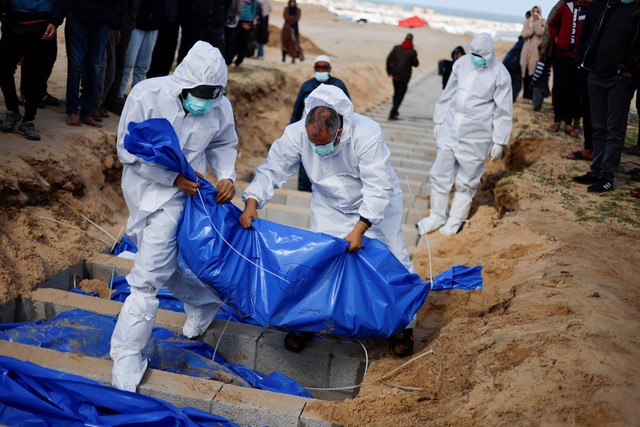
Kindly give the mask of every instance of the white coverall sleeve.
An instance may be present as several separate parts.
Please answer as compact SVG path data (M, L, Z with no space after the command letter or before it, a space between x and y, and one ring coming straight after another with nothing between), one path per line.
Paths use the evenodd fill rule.
M132 99L132 95L130 94L121 115L121 119L119 123L117 147L118 156L122 164L131 168L134 172L152 182L171 187L179 174L146 162L127 151L124 146L124 139L128 132L128 125L132 122L141 123L149 118L147 112L150 109L143 107L143 102L137 97Z
M499 79L494 96L495 107L492 118L493 129L492 138L492 143L504 146L508 144L512 128L513 105L512 90L511 82L508 74L505 70L499 74L498 79Z
M443 124L448 108L449 109L450 105L454 98L458 88L458 64L454 63L451 75L443 92L436 104L434 109L433 122L436 124Z
M378 131L370 140L361 145L356 145L356 150L359 160L359 166L362 184L362 194L363 200L362 204L358 210L359 215L369 220L374 225L378 223L384 219L384 213L394 193L393 182L393 170L391 166L390 156L390 152L388 148L384 143L382 131Z
M221 120L221 130L209 144L205 151L208 165L211 170L216 176L218 180L227 179L231 179L234 183L236 178L235 165L237 154L236 147L238 142L232 110L229 104L229 108L222 108L224 116Z
M284 134L272 144L269 150L266 161L257 168L255 177L250 184L244 191L242 195L243 203L250 197L258 201L258 209L260 209L273 198L274 194L276 188L280 188L297 170L300 164L301 152L296 140L296 136L292 129L296 124L287 127Z

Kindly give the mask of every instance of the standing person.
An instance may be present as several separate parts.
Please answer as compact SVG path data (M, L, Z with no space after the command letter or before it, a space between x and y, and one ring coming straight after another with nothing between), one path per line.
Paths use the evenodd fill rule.
M146 74L150 66L153 53L158 34L158 30L164 18L164 8L161 1L160 8L157 0L140 0L140 4L135 23L135 27L132 31L130 40L126 51L122 77L118 94L118 98L123 98L132 72L133 72L131 88L146 78Z
M125 0L71 0L71 8L65 24L65 38L68 62L66 96L67 125L78 126L82 123L95 127L103 127L91 117L96 103L100 81L100 72L110 31L114 31L118 29L124 12ZM81 104L79 87L82 79L83 89Z
M438 71L442 78L442 88L445 88L451 73L452 67L454 62L458 59L466 54L462 46L457 46L451 53L451 61L443 59L438 62Z
M512 88L513 102L515 102L519 93L522 88L522 72L520 62L521 51L524 44L524 37L519 36L518 40L504 58L503 63L510 75L512 84Z
M304 166L314 187L311 200L311 230L343 238L349 243L348 252L355 252L363 246L363 236L380 239L410 272L414 270L405 247L401 226L403 209L402 196L399 180L391 165L390 154L379 125L370 119L353 111L353 105L345 93L337 87L329 85L320 85L305 100L305 119L289 125L282 136L274 142L269 151L266 162L257 169L255 178L242 194L245 208L239 219L241 226L250 228L253 219L258 218L258 210L272 199L275 189L281 186L294 174L300 164ZM415 323L415 318L406 329L391 340L391 351L400 358L413 352L412 328ZM288 333L284 343L289 350L296 352L303 350L310 337L299 333Z
M271 0L258 0L257 21L255 27L255 39L257 46L256 58L261 60L264 59L264 45L268 44L269 36L269 15L272 11Z
M406 36L404 41L399 45L394 46L386 59L386 70L389 77L391 75L394 89L393 104L389 116L389 120L399 120L399 109L407 90L412 71L412 67L418 67L419 63L418 56L413 44L413 36L410 32Z
M157 39L154 47L150 66L147 72L147 78L165 76L169 74L175 60L180 28L179 21L179 4L178 0L165 0L165 11L163 15L163 19L159 26Z
M122 191L130 213L126 230L139 249L132 269L126 279L131 288L131 293L124 302L111 338L112 384L116 388L134 392L149 364L140 353L149 341L158 308L157 292L165 283L184 304L187 319L183 327L183 334L189 338L201 335L213 320L220 303L218 298L177 260L177 228L186 197L195 195L199 184L155 165L144 162L127 151L124 145L130 123L137 123L153 118L166 118L175 130L184 155L199 177L205 176L208 165L218 178L216 203L231 201L235 193L234 185L237 138L231 104L223 93L228 79L224 59L218 50L205 42L197 42L172 75L143 81L134 87L128 97L119 123L117 147L118 156L123 164Z
M40 135L34 124L38 105L46 94L47 81L53 64L51 60L57 51L56 36L57 27L62 24L68 8L67 0L49 0L34 2L7 2L5 11L0 9L0 13L8 13L2 25L2 35L0 41L0 88L4 96L7 111L4 122L0 123L0 131L10 132L17 128L17 132L30 140L40 140ZM14 74L18 63L23 57L22 74L25 99L25 115L21 115L19 109L19 101L14 78Z
M225 31L225 47L226 45L225 59L228 67L233 62L237 68L241 65L246 55L247 47L253 31L253 24L256 14L258 6L257 0L242 0L241 5L241 12L239 16L239 21L237 25L233 27L227 27Z
M541 110L544 98L550 96L549 84L548 86L551 67L551 60L545 56L544 53L540 52L540 56L533 74L531 77L532 92L533 110L537 112Z
M538 47L542 39L544 32L546 20L541 17L541 8L535 5L531 10L531 17L525 21L521 36L525 39L521 54L521 61L520 59L523 81L523 99L532 99L531 79L538 57Z
M434 116L434 136L436 140L437 155L429 174L431 182L430 215L418 221L417 227L422 235L439 229L442 234L453 235L459 232L467 219L472 201L483 173L485 160L489 156L493 161L500 158L504 147L509 141L512 125L512 103L511 82L507 70L495 57L493 43L490 35L485 33L474 36L469 48L470 53L457 61L454 65L450 81L435 107ZM455 190L452 204L447 218L449 194L455 182Z
M549 22L554 19L555 15L560 7L562 7L566 2L566 0L559 0L553 7L549 13L548 17L547 17L544 31L539 47L539 51L545 54L549 58L553 56L553 51L555 48L555 44L551 38L548 30Z
M640 74L640 0L597 0L592 2L584 27L585 35L594 29L590 42L585 48L582 65L589 70L588 85L593 136L593 157L590 171L584 175L573 177L574 181L589 186L587 191L597 193L613 191L615 172L620 162L622 148L624 144L627 122L634 82Z
M290 119L290 124L297 122L302 118L304 110L304 101L310 93L322 84L326 84L339 87L350 100L350 96L346 86L343 81L330 75L331 69L331 61L329 57L325 55L318 55L314 61L314 77L304 82L301 87L298 93ZM301 164L299 170L298 182L297 187L299 191L312 192L312 185L307 175L303 165Z
M550 36L556 46L552 60L553 68L554 105L554 121L551 127L551 131L558 131L562 123L564 124L564 132L575 139L578 135L572 124L573 120L583 110L580 106L581 100L578 83L577 65L575 63L583 25L591 0L568 1L558 9L548 26Z
M299 34L299 21L301 17L301 11L295 0L289 0L289 1L283 12L284 23L281 32L281 40L282 62L285 62L287 54L292 58L292 63L295 63L296 59L304 60L304 56L300 45Z

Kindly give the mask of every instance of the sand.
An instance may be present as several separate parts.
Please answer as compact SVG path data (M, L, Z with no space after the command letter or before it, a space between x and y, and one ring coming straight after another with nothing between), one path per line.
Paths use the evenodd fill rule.
M548 103L540 113L533 113L529 104L517 102L512 138L503 160L488 164L466 231L448 239L436 232L430 240L435 273L457 264L483 265L484 291L432 293L418 315L415 352L434 350L388 379L392 382L423 389L411 392L384 385L379 379L404 361L388 356L374 360L358 397L344 402L320 402L308 405L323 418L346 426L499 425L637 425L640 418L640 324L639 202L626 196L634 185L619 175L615 192L596 196L571 182L570 176L586 172L588 163L565 160L562 155L579 147L581 142L545 130L551 121ZM66 267L108 249L125 226L127 213L120 189L121 168L115 153L116 116L104 120L104 129L67 127L63 107L40 109L35 123L42 133L42 142L30 142L15 134L0 134L0 302L28 294L38 283ZM384 70L384 59L393 45L401 42L408 30L380 25L342 22L321 7L304 5L300 28L307 60L297 64L281 63L278 43L283 3L275 3L271 21L274 26L264 62L248 58L240 69L231 69L228 93L233 104L240 137L238 179L249 179L256 165L262 162L271 142L286 126L299 85L312 75L312 57L323 52L333 57L333 75L346 81L358 112L391 97L392 86ZM429 72L459 44L466 45L469 39L422 28L412 30L421 63L416 74ZM66 61L61 31L59 55L49 87L53 95L64 99ZM419 275L429 276L425 247L413 258ZM510 43L497 43L498 58L503 56ZM637 159L623 156L623 168L629 169ZM87 218L100 225L108 234L91 225Z

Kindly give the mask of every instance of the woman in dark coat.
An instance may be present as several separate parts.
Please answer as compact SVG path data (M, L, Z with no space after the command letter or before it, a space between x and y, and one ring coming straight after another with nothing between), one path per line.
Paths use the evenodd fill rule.
M284 9L283 15L284 23L281 33L282 57L282 61L285 62L287 54L292 57L292 63L295 63L296 59L304 60L304 56L300 46L298 25L301 15L301 10L298 8L295 0L289 0L288 4Z

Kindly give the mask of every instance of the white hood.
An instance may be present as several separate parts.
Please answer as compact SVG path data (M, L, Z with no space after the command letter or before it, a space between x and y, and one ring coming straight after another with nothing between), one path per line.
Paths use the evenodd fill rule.
M318 106L327 106L333 108L343 119L343 127L345 131L350 130L353 119L354 109L353 104L341 89L332 85L322 84L309 94L305 101L305 106L303 118L308 114L310 110Z
M473 53L477 55L481 56L485 59L488 65L495 58L493 42L491 36L486 33L482 33L475 36L472 40L469 46L469 53Z
M218 49L206 42L202 41L197 41L189 51L181 63L176 68L171 78L182 88L192 88L201 85L221 86L225 87L227 82L227 68L224 58Z

